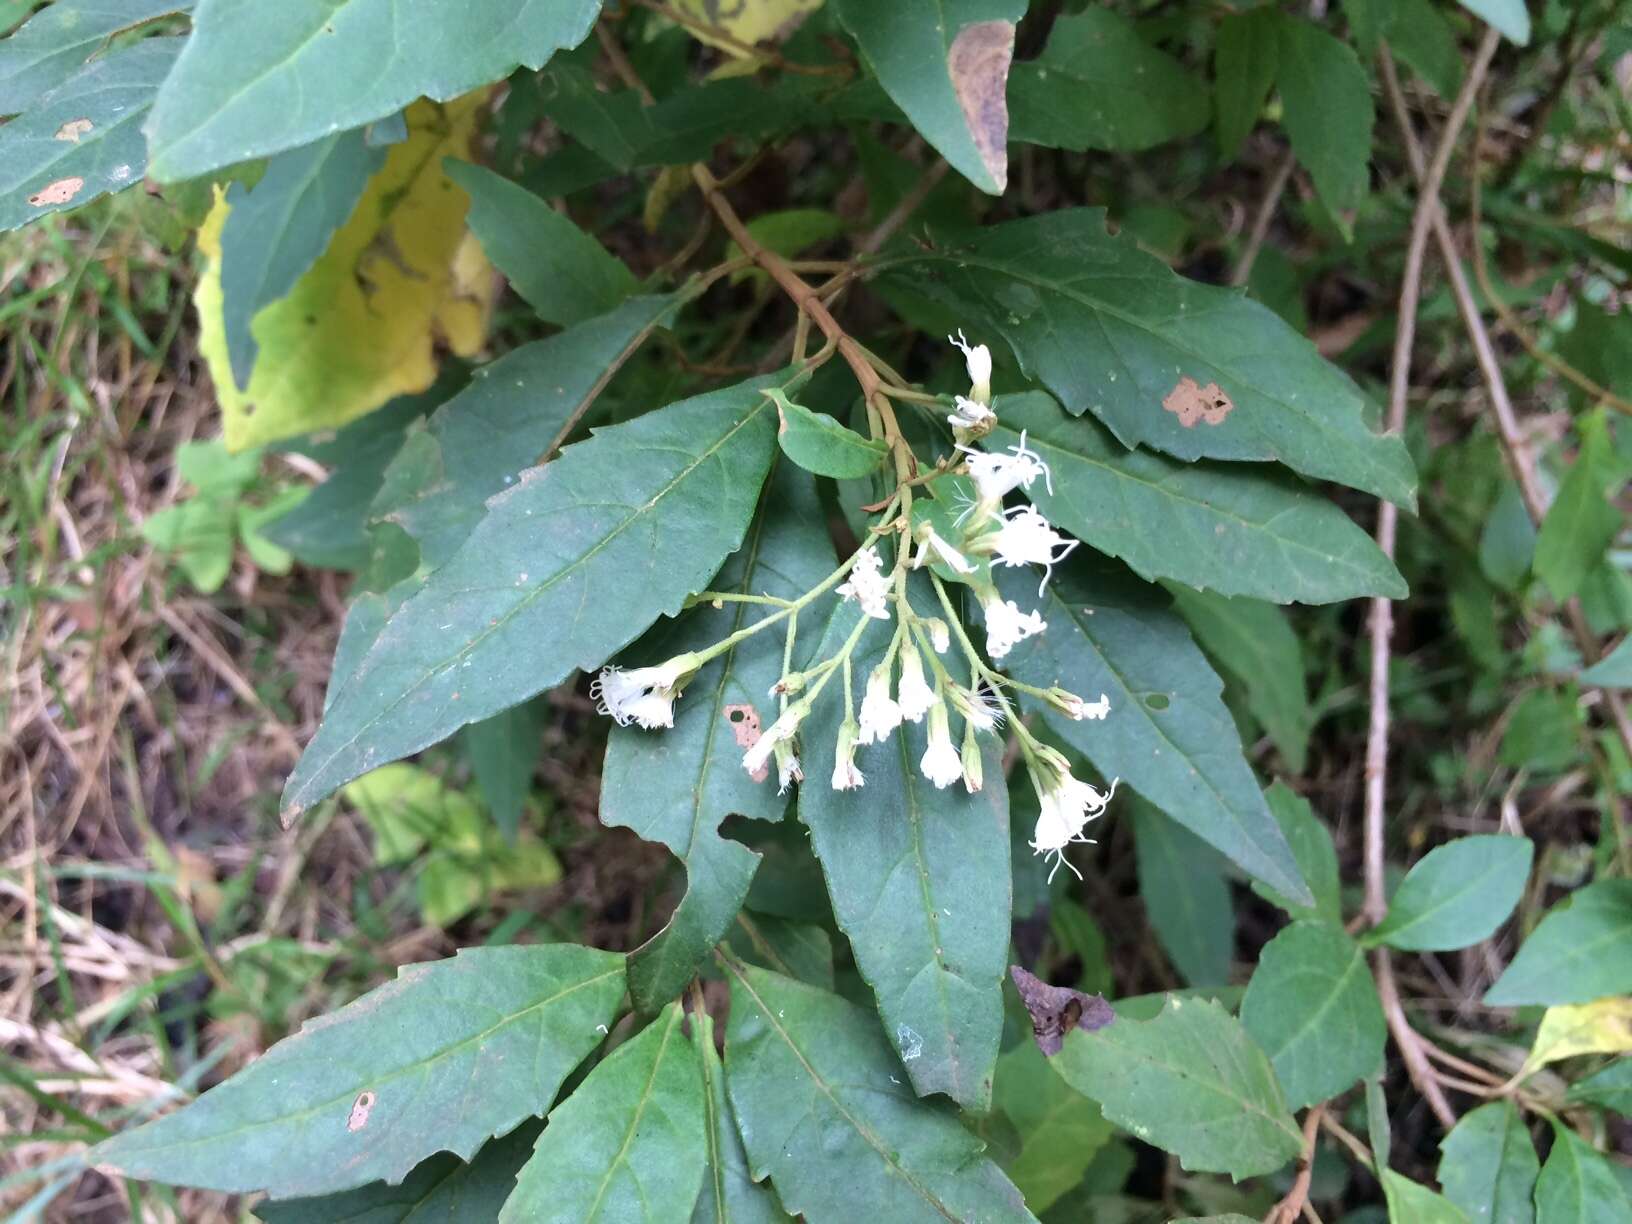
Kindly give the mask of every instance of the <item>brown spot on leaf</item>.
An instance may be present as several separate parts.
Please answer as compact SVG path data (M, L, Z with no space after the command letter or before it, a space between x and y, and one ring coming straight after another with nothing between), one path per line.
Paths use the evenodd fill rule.
M744 703L725 706L722 712L731 728L738 747L746 750L754 745L761 736L761 718L753 705ZM763 782L768 775L768 764L749 776L756 782Z
M1184 376L1162 401L1162 408L1177 415L1183 428L1192 428L1203 419L1208 425L1220 425L1235 407L1232 399L1215 381L1201 387L1192 377Z
M53 135L56 140L77 143L83 135L91 131L94 125L89 118L81 118L64 122Z
M85 181L82 177L74 176L54 181L38 192L28 197L28 203L35 207L44 207L65 204L71 201L83 187Z
M972 23L960 31L949 48L948 71L964 118L983 163L1001 191L1006 187L1008 118L1006 102L1006 84L1015 41L1015 26L1005 20Z
M377 1096L373 1091L365 1090L358 1095L352 1106L347 1122L348 1131L354 1133L359 1131L367 1125L371 1112L377 1100Z
M1010 975L1031 1018L1034 1037L1045 1057L1060 1053L1065 1036L1075 1028L1091 1032L1105 1027L1114 1021L1115 1015L1108 1002L1101 995L1092 995L1069 988L1049 985L1015 964L1010 970Z

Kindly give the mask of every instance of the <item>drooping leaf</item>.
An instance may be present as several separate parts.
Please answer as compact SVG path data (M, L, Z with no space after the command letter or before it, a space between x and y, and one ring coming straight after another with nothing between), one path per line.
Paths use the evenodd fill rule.
M1011 965L1010 977L1029 1019L1034 1041L1040 1053L1051 1058L1060 1052L1067 1034L1076 1030L1092 1032L1114 1021L1116 1014L1103 996L1090 994L1067 986L1056 986L1045 982L1018 965Z
M1381 1073L1387 1027L1369 967L1359 947L1336 925L1300 920L1280 932L1262 951L1241 1006L1241 1024L1270 1058L1290 1106L1296 1109L1335 1097L1361 1079Z
M784 397L777 398L778 418L778 443L784 454L800 467L817 475L841 479L860 479L869 475L883 464L888 450L882 441L862 437L827 414L811 410Z
M1535 541L1534 570L1560 602L1574 595L1589 572L1601 561L1624 524L1624 517L1614 501L1619 489L1626 483L1624 467L1615 455L1604 408L1580 422L1581 446L1543 520Z
M838 16L881 85L926 140L957 170L983 191L996 195L1006 190L1008 118L1006 90L1017 20L1026 12L1026 0L901 0L882 5L869 0L835 0Z
M1311 22L1282 15L1276 79L1283 105L1283 123L1297 159L1307 169L1323 202L1336 214L1357 209L1369 191L1369 171L1374 113L1368 74L1350 47Z
M1092 1034L1076 1032L1067 1036L1063 1052L1049 1063L1075 1088L1099 1102L1107 1119L1177 1156L1184 1168L1194 1172L1226 1172L1237 1178L1271 1173L1296 1158L1302 1144L1270 1062L1235 1018L1211 1000L1171 998L1157 1017L1143 1022L1124 1019Z
M704 1084L705 1137L707 1152L707 1169L692 1217L692 1224L782 1224L793 1219L783 1211L774 1191L768 1182L755 1182L749 1172L748 1159L725 1089L725 1069L716 1050L712 1018L706 1012L691 1014L691 1040Z
M30 109L43 97L69 79L106 48L111 37L167 14L187 11L193 0L58 0L35 14L0 43L0 115L13 115Z
M1214 97L1216 141L1221 157L1233 158L1257 122L1267 100L1278 70L1279 30L1274 9L1256 8L1228 15L1219 23L1214 63L1215 79Z
M1220 855L1194 834L1147 803L1137 800L1126 808L1135 833L1140 896L1163 949L1189 986L1225 985L1229 983L1235 931L1235 917Z
M1105 553L1121 558L1144 578L1174 578L1188 586L1279 602L1326 603L1374 593L1403 599L1408 589L1395 568L1366 533L1335 505L1272 468L1182 463L1148 451L1129 451L1093 420L1069 418L1050 395L1035 392L999 397L994 405L1001 423L991 436L992 449L1014 447L1024 430L1027 444L1050 466L1050 481L1034 481L1027 493L1053 522Z
M1388 1204L1390 1224L1471 1224L1469 1218L1455 1205L1441 1195L1391 1169L1385 1168L1381 1172L1381 1179Z
M1302 647L1284 612L1265 602L1245 597L1232 598L1194 590L1176 583L1167 586L1176 607L1203 648L1245 692L1248 710L1261 723L1293 774L1302 773L1306 763L1308 738L1315 718L1308 702Z
M1554 1143L1537 1179L1535 1189L1536 1223L1543 1224L1619 1224L1632 1217L1632 1192L1609 1160L1561 1120L1553 1119Z
M345 424L401 394L423 391L436 379L438 339L456 353L472 354L484 338L488 306L485 261L462 227L466 198L440 173L440 156L469 151L481 98L469 96L444 108L421 102L408 110L409 137L387 151L385 163L320 257L281 299L259 310L250 326L259 351L246 389L235 385L227 344L223 291L223 242L231 208L218 198L197 238L207 263L195 293L201 350L214 380L228 446L237 449Z
M726 1052L727 1087L754 1177L770 1177L785 1208L814 1224L853 1224L858 1202L879 1220L944 1224L947 1220L1031 1221L1018 1192L982 1152L982 1145L943 1103L918 1099L890 1047L880 1037L876 1016L834 995L755 967L732 967L732 1000Z
M636 1037L614 1050L550 1115L545 1129L498 1217L500 1224L670 1224L690 1217L701 1188L706 1160L704 1086L701 1070L681 1026L682 1010L675 1002Z
M1048 724L1108 778L1118 778L1254 876L1302 904L1313 902L1289 849L1242 754L1237 732L1219 697L1221 685L1178 618L1165 608L1159 594L1108 565L1103 571L1074 563L1059 571L1040 601L1028 578L1005 570L999 589L1023 608L1038 607L1049 629L1014 648L1008 668L1019 679L1043 687L1057 684L1090 700L1108 695L1112 711L1104 721L1074 722L1043 706Z
M1601 687L1632 688L1632 636L1624 639L1608 655L1581 673L1581 682Z
M710 949L726 934L744 901L761 856L718 832L721 821L730 813L771 822L780 819L790 802L772 783L754 780L740 766L747 731L769 726L776 713L769 693L782 674L783 633L775 629L752 636L707 665L687 686L676 706L674 727L656 732L634 726L613 728L602 773L600 817L604 824L628 827L646 840L664 843L685 865L688 889L665 928L630 958L630 990L639 1009L653 1011L682 990ZM812 478L785 461L777 464L765 506L742 546L711 585L714 590L792 599L818 584L836 565ZM731 601L716 609L705 604L690 611L671 633L660 635L654 660L706 647L763 617L767 608Z
M1529 1072L1562 1059L1591 1054L1624 1054L1632 1050L1632 997L1612 996L1586 1004L1553 1006L1544 1013L1523 1070Z
M1043 383L1073 416L1092 411L1125 445L1155 448L1182 459L1277 460L1308 476L1341 482L1410 505L1416 479L1400 438L1372 433L1364 423L1360 390L1269 309L1235 291L1185 280L1125 235L1109 236L1101 209L1066 209L959 235L938 250L906 256L882 281L901 284L946 308L975 342L1000 337L1011 347L1025 373Z
M1571 1085L1566 1095L1566 1103L1596 1105L1624 1115L1632 1115L1632 1059L1621 1058L1616 1060L1601 1070Z
M1296 918L1314 918L1341 925L1342 919L1339 876L1336 852L1330 832L1315 814L1307 800L1295 793L1282 782L1278 781L1265 792L1267 805L1292 850L1299 872L1315 899L1313 906L1296 902L1254 880L1254 890Z
M1072 1088L1049 1067L1047 1058L1032 1041L1022 1041L999 1057L993 1104L1013 1125L1021 1140L1018 1152L1003 1162L1006 1173L1019 1189L1032 1212L1041 1213L1079 1182L1099 1149L1110 1139L1114 1128L1101 1115L1098 1105Z
M1531 30L1530 19L1524 0L1457 0L1463 7L1491 24L1511 41L1521 46L1528 45Z
M1533 1224L1536 1218L1532 1198L1540 1164L1523 1119L1511 1101L1505 1100L1483 1105L1463 1116L1441 1143L1441 1159L1436 1173L1445 1197L1481 1224Z
M526 1122L505 1136L486 1143L469 1164L446 1152L420 1163L398 1186L375 1182L357 1189L317 1198L291 1199L262 1203L254 1211L267 1224L401 1224L429 1220L476 1223L496 1219L504 1202L514 1188L516 1175L532 1152L540 1127L536 1122Z
M938 790L919 772L928 737L924 724L905 724L884 743L859 749L856 760L866 780L860 791L838 791L825 784L832 767L830 752L845 714L840 684L825 689L805 724L804 741L823 750L804 764L809 780L799 790L798 811L823 870L837 923L849 938L858 968L875 993L885 1030L919 1093L944 1092L966 1108L986 1108L1002 1029L1000 982L1007 962L1011 902L1007 797L995 737L984 737L985 788L970 796L961 784ZM858 682L882 659L893 624L873 620L852 657ZM837 611L812 659L828 658L846 638L860 613L848 602Z
M99 1144L94 1159L132 1177L241 1193L264 1189L279 1197L311 1196L404 1177L419 1162L443 1149L468 1160L485 1141L544 1109L568 1074L598 1044L624 993L623 956L565 944L468 948L449 960L404 968L396 980L304 1028L186 1108Z
M220 274L223 332L234 384L241 388L248 385L257 350L251 324L258 311L287 295L327 248L333 235L353 213L371 178L384 166L386 148L368 145L362 127L320 138L311 144L273 157L253 191L236 182L227 189L226 202L229 210L220 234Z
M704 584L744 537L774 446L773 414L757 379L694 398L601 432L524 477L490 504L487 515L442 567L393 614L332 704L285 790L284 808L291 818L366 768L406 755L557 683L577 668L593 668Z
M1632 880L1601 880L1578 890L1553 909L1528 937L1504 973L1484 996L1486 1006L1548 1005L1585 1003L1614 994L1632 993Z
M1093 7L1057 18L1041 56L1015 65L1009 76L1010 140L1073 150L1099 149L1132 152L1196 134L1208 124L1207 96L1196 88L1193 74L1176 60L1146 42L1132 23L1111 9Z
M559 49L574 46L586 36L601 7L597 0L477 0L451 7L434 0L288 0L272 7L255 0L199 0L187 48L164 87L147 125L154 177L167 182L194 177L227 165L297 147L335 130L355 127L395 112L423 94L440 103L507 75L518 63L537 70Z
M635 278L625 265L563 214L526 189L486 168L461 161L449 161L445 167L450 178L469 194L471 201L468 223L487 256L543 321L564 325L579 323L612 310L636 289Z
M0 126L0 230L11 230L43 215L83 204L103 194L142 182L147 154L139 125L177 56L183 40L178 38L145 39L94 62L34 102L27 113Z
M1523 892L1534 855L1534 846L1527 838L1493 835L1465 837L1435 848L1410 870L1392 897L1386 917L1367 936L1368 944L1385 943L1397 948L1414 951L1441 951L1466 947L1489 937L1508 918Z
M484 802L494 822L507 840L514 841L518 833L523 808L537 767L543 721L542 712L535 703L522 702L483 720L469 724L463 729L462 739Z

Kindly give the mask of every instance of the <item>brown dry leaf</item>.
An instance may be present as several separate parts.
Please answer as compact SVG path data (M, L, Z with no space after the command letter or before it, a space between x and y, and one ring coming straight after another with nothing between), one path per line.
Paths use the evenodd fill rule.
M1220 425L1235 406L1229 395L1215 382L1209 382L1204 388L1191 378L1185 375L1162 401L1162 408L1177 415L1183 428L1192 428L1203 419L1208 425Z
M1047 984L1018 965L1011 965L1010 975L1031 1018L1035 1040L1045 1057L1060 1053L1066 1035L1075 1028L1091 1032L1106 1027L1115 1020L1115 1013L1102 996Z
M1006 102L1006 85L1015 42L1015 26L1007 21L987 21L967 25L955 38L949 50L948 71L967 126L983 162L1001 190L1006 187L1008 118Z
M44 207L65 204L72 200L85 185L84 177L72 176L52 182L37 193L28 197L29 205L36 207Z

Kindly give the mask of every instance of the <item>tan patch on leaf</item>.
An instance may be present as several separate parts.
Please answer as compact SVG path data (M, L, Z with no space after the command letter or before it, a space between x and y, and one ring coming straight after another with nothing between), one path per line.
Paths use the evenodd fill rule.
M1208 425L1220 425L1235 407L1232 398L1214 381L1203 387L1187 376L1181 379L1162 401L1163 408L1177 415L1183 428L1192 428L1203 419Z
M987 21L968 25L956 36L949 50L948 69L959 104L982 161L1001 191L1006 187L1008 115L1006 101L1006 84L1015 41L1015 26L1007 21Z
M725 706L722 713L731 728L738 747L746 751L761 738L761 718L753 705L744 703ZM750 775L754 782L763 782L768 775L768 764Z
M88 118L81 118L66 122L60 126L54 135L55 140L77 143L83 135L91 131L94 125Z
M348 1132L356 1133L366 1126L377 1099L375 1092L365 1090L358 1095L351 1109L347 1123Z
M54 181L37 193L28 197L28 202L31 206L40 207L54 206L70 202L84 186L85 181L82 177L74 176Z

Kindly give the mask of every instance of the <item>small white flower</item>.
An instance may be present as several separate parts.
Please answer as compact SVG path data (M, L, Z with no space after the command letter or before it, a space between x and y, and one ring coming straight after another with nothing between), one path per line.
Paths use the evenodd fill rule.
M980 732L990 732L1000 726L1003 720L1002 708L995 695L985 687L969 689L954 685L950 690L950 699L953 706L968 725Z
M784 746L792 740L807 710L805 703L801 701L787 707L777 718L743 754L743 768L751 775L761 774L766 768L772 752L776 752L780 770L784 757Z
M965 356L967 372L971 383L970 398L987 404L991 397L992 357L989 349L985 344L969 345L961 328L955 337L948 335L948 342L959 348Z
M961 754L962 776L967 792L971 794L978 792L983 786L983 764L980 746L976 737L975 726L966 721Z
M958 448L965 454L968 473L982 502L994 505L1015 488L1027 488L1040 474L1052 493L1051 475L1047 464L1027 446L1023 431L1020 442L1003 453L995 453L964 446Z
M945 703L937 703L929 714L928 745L920 761L921 772L936 787L942 789L963 778L963 766L960 752L951 740Z
M1102 693L1096 702L1088 702L1079 696L1068 695L1063 707L1068 716L1079 721L1084 719L1102 721L1108 716L1110 705L1108 695Z
M896 698L901 718L916 723L921 721L924 715L940 703L937 694L925 681L921 659L915 647L910 642L903 644L901 651L901 672Z
M876 666L869 675L860 711L860 728L856 741L862 744L881 743L902 723L902 710L890 694L890 667L887 661Z
M993 591L989 597L981 600L987 634L987 655L994 660L1002 659L1018 643L1032 636L1043 633L1047 625L1036 610L1024 614L1012 600L1005 601Z
M1068 770L1057 772L1054 782L1045 789L1039 788L1040 812L1031 846L1035 854L1054 855L1055 862L1049 876L1050 881L1064 859L1064 849L1070 843L1092 841L1083 835L1084 825L1102 815L1115 793L1117 781L1113 780L1109 791L1103 794L1092 786L1073 777Z
M591 697L597 701L599 713L612 717L620 726L634 723L648 729L673 727L673 703L684 683L696 669L696 657L688 653L671 659L660 665L625 670L612 666L604 668L590 686Z
M840 727L835 749L835 762L831 780L832 789L842 791L858 789L864 785L864 777L854 762L855 748L858 737L857 725L848 718Z
M785 742L780 742L774 747L778 768L778 795L785 794L793 782L803 781L803 772L799 761L790 744Z
M982 540L982 547L993 551L999 564L1010 567L1037 564L1046 567L1039 594L1051 575L1053 566L1066 558L1079 542L1055 531L1043 515L1031 505L1013 508L1004 515L1001 526Z
M996 421L996 415L986 404L964 396L956 396L955 401L955 411L947 416L947 422L955 428L984 431Z
M882 560L874 547L869 546L858 553L847 581L836 588L839 595L856 601L865 615L886 620L890 618L888 602L890 591L890 580L882 571Z
M945 654L950 645L950 633L947 623L939 617L924 618L922 624L928 633L932 647L937 654Z
M944 540L931 528L926 528L919 542L919 550L913 562L913 568L917 569L922 567L932 554L956 573L967 574L974 572L975 567L959 552Z

